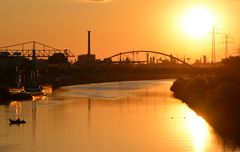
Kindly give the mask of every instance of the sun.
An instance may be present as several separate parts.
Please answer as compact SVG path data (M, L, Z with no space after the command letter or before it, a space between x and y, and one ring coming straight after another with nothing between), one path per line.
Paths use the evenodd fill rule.
M211 30L215 23L214 15L206 8L202 7L196 7L191 9L186 12L183 18L183 28L184 30L189 36L197 38L201 38L205 36L211 32Z

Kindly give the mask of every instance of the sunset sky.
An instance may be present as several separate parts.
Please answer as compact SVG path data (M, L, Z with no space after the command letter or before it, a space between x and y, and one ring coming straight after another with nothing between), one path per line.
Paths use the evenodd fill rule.
M119 52L133 50L149 50L158 51L180 57L184 55L194 58L207 54L209 61L211 57L211 32L200 37L195 37L187 32L183 25L184 19L190 10L200 7L206 9L213 17L216 28L219 33L230 33L232 38L229 48L232 55L236 55L237 49L240 43L240 22L239 18L240 12L240 1L236 0L165 0L0 0L0 16L1 20L0 29L0 46L34 40L62 49L68 48L76 55L87 53L87 30L92 30L92 52L97 55L97 58L103 58ZM218 59L224 56L224 47L222 35L218 35L216 42L216 55Z

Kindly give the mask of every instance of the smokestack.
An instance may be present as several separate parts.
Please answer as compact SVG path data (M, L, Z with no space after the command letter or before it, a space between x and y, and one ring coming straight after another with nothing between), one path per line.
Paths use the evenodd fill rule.
M91 40L90 35L91 31L88 31L88 55L92 54L91 53L90 40Z

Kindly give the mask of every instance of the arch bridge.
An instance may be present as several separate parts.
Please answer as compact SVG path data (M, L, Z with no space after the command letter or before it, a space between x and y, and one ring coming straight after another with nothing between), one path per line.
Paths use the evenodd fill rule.
M3 55L21 56L25 56L24 57L33 59L40 58L47 58L51 56L55 53L61 53L65 55L67 57L74 57L70 50L67 49L63 50L57 49L48 45L39 42L33 41L28 41L30 42L26 42L12 45L4 46L0 47L0 54Z
M111 60L111 62L114 58L118 57L118 61L113 61L116 63L121 63L125 61L125 62L136 63L162 63L167 60L162 60L162 58L158 58L154 56L159 55L164 56L170 58L169 62L170 62L174 63L179 62L186 66L191 67L193 66L191 65L185 61L185 59L182 60L182 59L175 57L173 55L155 51L143 50L133 50L135 51L130 51L122 52L115 54L107 58L104 59L107 60ZM139 57L139 53L144 54L145 54L145 56L146 60L139 60L138 55ZM186 58L186 60L190 61L190 58ZM153 56L152 57L148 54L153 54Z

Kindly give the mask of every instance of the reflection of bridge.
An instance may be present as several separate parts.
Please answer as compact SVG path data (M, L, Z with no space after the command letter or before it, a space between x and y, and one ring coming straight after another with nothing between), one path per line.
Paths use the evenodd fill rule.
M47 58L51 56L55 53L62 53L67 57L74 57L70 50L64 49L66 50L55 49L57 48L52 47L42 43L34 41L31 41L27 42L11 45L0 47L0 53L2 54L7 53L10 55L19 56L23 56L29 58L36 58L38 57L43 58Z
M185 63L185 59L183 60L180 59L171 55L170 55L163 53L155 51L139 50L135 50L137 51L131 51L121 52L113 55L107 58L104 59L107 60L112 60L117 57L119 57L118 61L115 62L119 63L124 61L122 60L128 61L132 63L148 63L155 62L155 60L159 61L163 61L162 58L159 58L159 59L156 57L155 56L158 55L164 56L170 58L170 61L177 61L187 66L192 67L191 65L186 62ZM145 56L146 60L139 60L139 53L144 54L145 54ZM150 55L151 54L155 55L152 57L151 58ZM150 58L150 62L149 60L149 56ZM124 58L125 56L125 60Z

